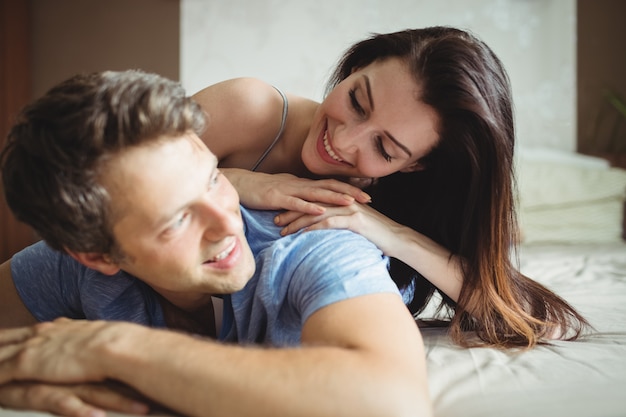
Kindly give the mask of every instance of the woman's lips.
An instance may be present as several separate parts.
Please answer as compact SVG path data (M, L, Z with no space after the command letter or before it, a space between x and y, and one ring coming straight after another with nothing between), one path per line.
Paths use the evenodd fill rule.
M344 165L352 166L339 156L339 155L332 146L328 137L327 122L321 132L316 145L317 150L322 160L330 164L337 165Z
M344 162L334 151L328 140L328 133L326 129L324 136L323 137L323 141L324 147L329 156L338 162Z

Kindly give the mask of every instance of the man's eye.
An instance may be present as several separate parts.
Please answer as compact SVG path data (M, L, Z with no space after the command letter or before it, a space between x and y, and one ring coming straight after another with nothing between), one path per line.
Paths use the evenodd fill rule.
M365 111L361 105L356 97L356 90L352 88L349 92L350 101L353 108L360 116L364 116L365 115Z
M189 218L189 213L185 213L180 216L176 220L170 227L171 230L176 230L182 227L186 223Z
M216 185L219 181L220 175L221 177L221 172L218 170L216 170L214 175L211 177L209 187Z

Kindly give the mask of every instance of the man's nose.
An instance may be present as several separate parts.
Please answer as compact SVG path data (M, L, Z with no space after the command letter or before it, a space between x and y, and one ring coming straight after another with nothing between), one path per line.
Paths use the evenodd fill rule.
M202 214L204 218L204 238L209 241L217 241L234 234L239 233L242 226L241 220L236 209L220 200L214 201L204 200L202 208Z

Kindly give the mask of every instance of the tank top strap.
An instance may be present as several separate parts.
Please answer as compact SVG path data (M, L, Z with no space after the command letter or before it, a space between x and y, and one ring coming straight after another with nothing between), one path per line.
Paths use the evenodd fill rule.
M286 124L286 120L288 112L288 100L285 94L281 90L274 86L276 90L281 96L283 100L283 106L281 124L278 132L276 136L272 142L269 146L264 152L254 165L251 170L256 171L259 166L264 160L274 147L281 137L284 130Z

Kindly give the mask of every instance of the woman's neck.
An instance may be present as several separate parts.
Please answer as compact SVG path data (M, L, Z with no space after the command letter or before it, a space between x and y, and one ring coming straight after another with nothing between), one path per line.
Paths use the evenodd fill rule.
M312 178L316 177L303 165L301 154L303 145L306 139L310 129L313 116L319 105L317 102L297 96L289 96L289 105L288 116L284 132L281 138L259 167L257 171L268 173L290 173L299 177Z

